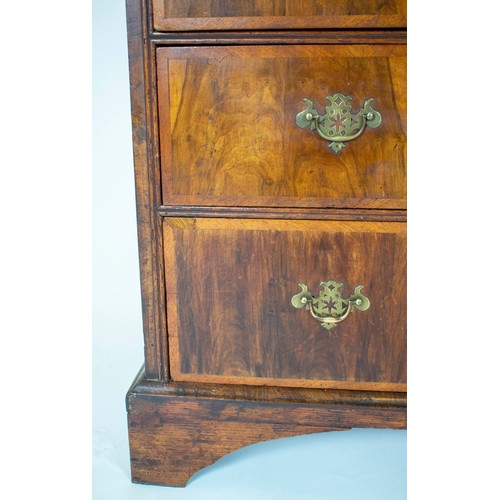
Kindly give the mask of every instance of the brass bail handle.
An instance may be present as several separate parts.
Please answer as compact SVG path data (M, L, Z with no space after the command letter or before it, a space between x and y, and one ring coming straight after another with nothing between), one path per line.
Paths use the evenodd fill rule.
M305 308L310 311L312 317L321 322L322 326L327 329L331 329L344 320L355 310L366 311L370 306L370 302L368 298L361 294L362 285L356 286L352 295L345 300L342 296L342 285L344 284L332 280L325 282L321 282L322 290L317 298L313 297L309 291L307 285L300 283L301 292L293 296L291 300L293 307L298 308ZM336 311L332 314L331 310Z
M325 98L331 103L325 107L325 115L320 115L314 107L313 102L306 98L303 99L306 104L306 109L300 112L296 116L296 124L301 128L308 128L317 132L319 136L326 140L331 141L329 145L330 149L338 154L345 146L345 142L351 141L359 137L364 131L366 127L375 128L379 126L382 122L382 115L372 107L373 98L366 99L363 104L362 108L356 113L351 112L352 107L349 103L353 97L340 93L336 93Z

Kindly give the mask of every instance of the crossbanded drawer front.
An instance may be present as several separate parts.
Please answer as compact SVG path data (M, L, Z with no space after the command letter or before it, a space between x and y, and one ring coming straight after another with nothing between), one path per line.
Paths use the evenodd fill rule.
M363 27L374 28L404 28L406 24L406 0L366 0L355 2L351 0L222 0L215 2L211 0L153 0L153 14L155 30L162 31L220 30L249 29L263 30L267 29L342 28L359 28Z
M165 47L157 49L158 100L163 205L286 207L318 207L404 209L406 204L406 48L401 45L354 45L199 47ZM345 134L346 141L330 142L317 133L323 127L323 135ZM309 101L320 121L315 125L307 121ZM362 124L360 115L369 116Z
M405 224L396 222L287 221L254 219L164 218L164 230L168 328L171 376L174 381L385 391L406 391L406 251ZM301 290L299 283L305 284L313 295L316 315L342 319L334 325L325 325L326 321L314 317L306 307L300 308L294 299ZM350 296L359 305L346 314Z

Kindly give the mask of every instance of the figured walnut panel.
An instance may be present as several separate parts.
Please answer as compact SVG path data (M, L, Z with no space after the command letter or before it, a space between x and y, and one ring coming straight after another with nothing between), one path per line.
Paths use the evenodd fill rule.
M142 303L143 330L145 346L145 366L148 377L154 379L162 379L168 371L168 358L160 340L164 335L166 329L164 304L162 259L157 257L161 253L161 227L154 211L159 202L161 192L156 181L158 174L151 153L151 145L154 134L152 124L155 120L150 111L150 104L146 96L155 72L151 70L151 61L149 48L143 44L145 30L142 23L142 12L141 3L135 0L126 0L130 81L134 83L130 86L135 180L135 190L140 266L140 272Z
M158 48L157 55L163 205L235 206L336 207L401 209L406 207L406 49L400 45L369 46L365 45L208 47ZM303 97L311 99L321 114L326 104L326 96L340 91L353 97L352 106L355 113L366 98L375 97L374 108L382 113L383 121L378 128L368 129L357 139L348 143L338 156L328 148L328 143L314 132L297 127L294 116L305 108Z
M289 29L314 28L381 27L402 28L406 27L406 0L252 0L153 0L154 29L161 31L247 29Z
M168 325L172 380L182 381L364 390L406 391L406 254L405 223L392 222L293 221L166 218L164 223ZM290 298L299 291L298 282L307 283L314 295L318 293L320 282L332 279L344 283L344 297L349 296L357 285L364 285L363 293L372 301L368 311L357 311L331 331L326 330L303 309L292 308Z

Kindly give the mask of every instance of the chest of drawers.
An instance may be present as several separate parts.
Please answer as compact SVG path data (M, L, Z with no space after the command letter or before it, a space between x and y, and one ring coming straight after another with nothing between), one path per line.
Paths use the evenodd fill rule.
M353 427L406 427L406 8L404 0L359 2L318 0L210 1L127 0L131 93L145 349L145 363L127 395L132 479L136 482L183 486L193 473L231 451L262 440Z

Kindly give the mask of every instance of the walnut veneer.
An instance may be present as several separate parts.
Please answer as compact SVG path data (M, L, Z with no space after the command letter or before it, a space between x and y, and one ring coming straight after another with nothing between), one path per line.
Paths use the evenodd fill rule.
M260 440L356 427L406 428L406 1L300 0L231 1L127 0L131 96L145 350L145 363L127 396L132 481L154 484L183 486L193 473L231 451ZM294 117L305 108L305 97L321 112L334 92L351 96L353 111L370 97L383 120L378 128L368 128L336 155L313 129L298 127ZM344 283L345 298L360 284L371 303L367 311L356 310L334 328L326 329L305 310L292 307L291 298L300 291L298 283L306 283L314 294L328 279ZM327 307L345 310L339 302Z

